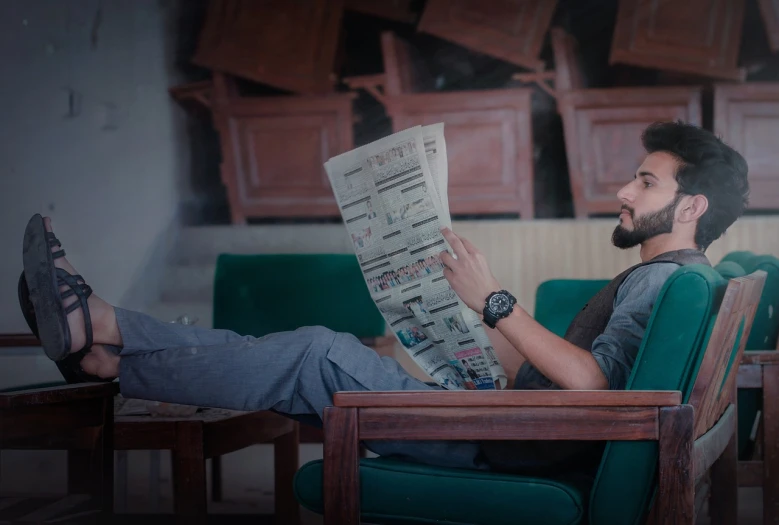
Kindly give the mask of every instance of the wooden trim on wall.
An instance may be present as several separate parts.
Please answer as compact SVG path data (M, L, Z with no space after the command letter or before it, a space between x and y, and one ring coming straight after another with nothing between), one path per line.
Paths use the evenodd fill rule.
M6 333L4 334L0 334L0 348L19 347L36 347L41 345L40 341L33 334L15 333Z

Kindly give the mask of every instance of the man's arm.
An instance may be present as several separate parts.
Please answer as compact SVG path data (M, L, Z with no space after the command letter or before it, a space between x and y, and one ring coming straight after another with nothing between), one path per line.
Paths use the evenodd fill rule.
M602 335L594 342L592 354L555 335L539 324L522 307L516 306L509 316L499 321L496 327L513 348L550 380L564 389L591 390L614 388L623 388L643 336L654 301L665 279L679 266L660 264L650 266L675 267L656 279L644 279L640 268L633 273L620 288L611 321ZM444 251L440 256L446 266L445 274L451 286L471 309L480 312L489 293L499 290L500 286L492 275L484 257L471 243L454 235L451 231L445 229L444 234L457 255L457 260Z

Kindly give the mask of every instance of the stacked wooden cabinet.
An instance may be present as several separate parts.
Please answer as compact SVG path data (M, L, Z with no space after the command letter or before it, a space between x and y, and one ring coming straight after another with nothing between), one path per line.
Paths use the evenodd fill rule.
M233 223L239 224L251 217L336 217L338 211L322 165L329 158L354 147L352 102L358 89L368 89L384 105L395 132L416 125L444 122L449 164L449 199L452 214L517 214L523 218L533 218L533 168L530 89L508 89L445 93L436 90L427 72L414 57L413 46L388 31L381 35L384 74L345 79L352 92L335 92L340 40L339 27L345 8L414 24L416 20L409 1L381 2L373 0L312 0L308 2L219 0L212 2L193 62L213 70L213 81L174 89L176 96L207 103L221 139L222 157L221 175L228 192ZM481 0L429 1L417 28L525 67L543 68L538 56L557 0ZM296 93L270 97L244 96L236 89L235 76Z

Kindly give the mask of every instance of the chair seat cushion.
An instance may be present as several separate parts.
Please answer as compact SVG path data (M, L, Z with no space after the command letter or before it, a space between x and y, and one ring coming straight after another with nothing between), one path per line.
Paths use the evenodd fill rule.
M495 525L526 523L545 525L576 525L584 522L590 482L584 479L556 480L481 471L434 467L382 458L368 458L360 461L361 501L362 519L370 523L393 524L430 523L442 524ZM307 463L297 472L294 485L297 499L306 508L318 513L323 513L322 479L323 465L321 459ZM460 498L467 494L466 500Z

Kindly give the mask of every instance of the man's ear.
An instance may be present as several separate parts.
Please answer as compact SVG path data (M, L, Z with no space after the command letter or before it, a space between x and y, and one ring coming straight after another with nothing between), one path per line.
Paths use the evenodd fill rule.
M703 195L697 194L699 195L685 196L682 200L678 208L678 221L684 223L697 221L708 209L708 199Z

